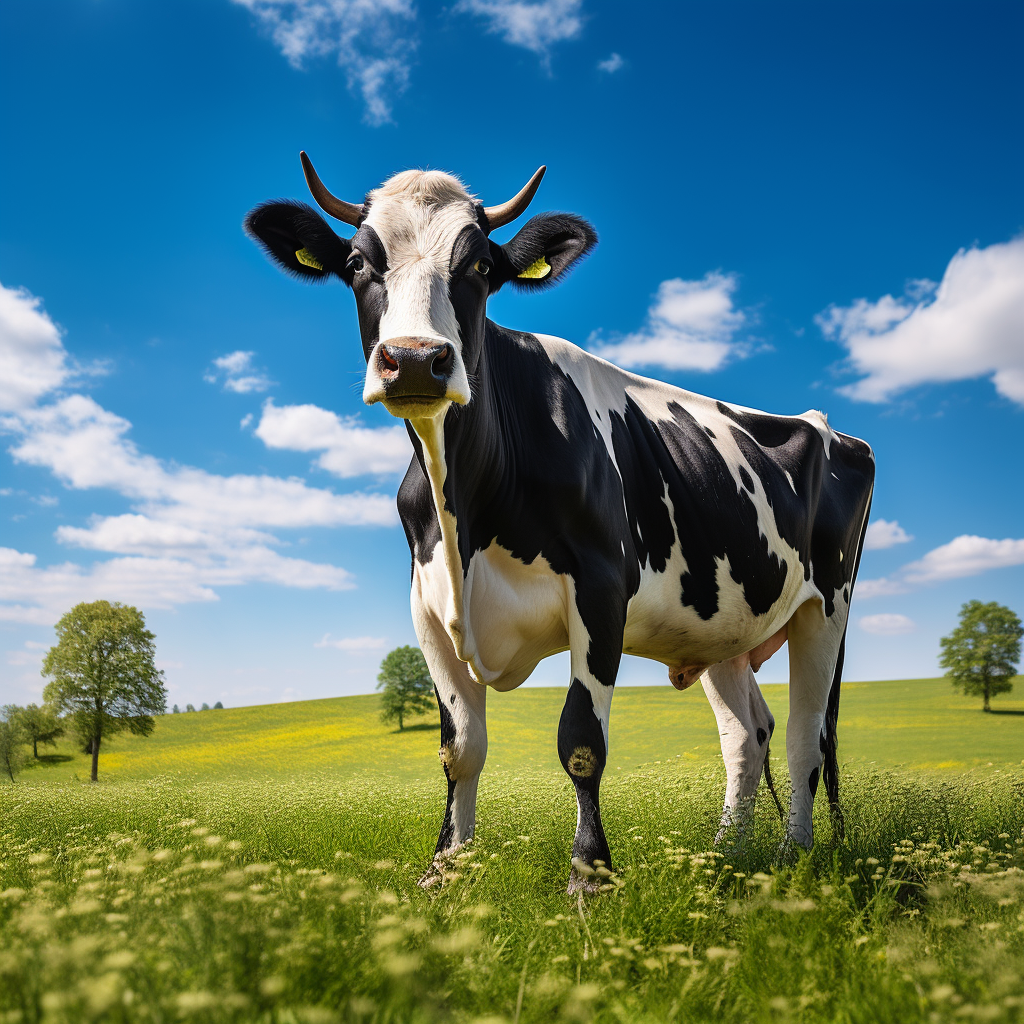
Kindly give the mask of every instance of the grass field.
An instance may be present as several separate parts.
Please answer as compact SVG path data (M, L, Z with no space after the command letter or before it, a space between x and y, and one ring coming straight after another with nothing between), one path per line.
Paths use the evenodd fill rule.
M761 800L752 833L741 849L712 847L724 783L713 720L699 691L623 690L614 698L612 755L602 798L616 871L601 895L582 901L564 895L575 816L571 786L554 759L554 731L562 694L537 689L496 697L490 705L491 753L481 786L479 837L450 865L445 886L424 892L414 882L432 852L444 801L433 725L393 734L377 723L374 697L165 717L149 740L119 739L100 757L101 784L88 785L85 758L61 748L72 760L39 765L0 789L0 1022L374 1022L610 1022L939 1022L1024 1021L1024 715L985 715L937 681L845 685L840 727L846 838L833 836L826 808L818 806L816 849L790 866L775 861L781 827L770 801ZM785 715L785 688L766 688L781 728ZM785 788L784 746L777 734L776 777ZM1019 690L996 707L1018 711Z
M379 697L373 695L164 716L151 738L120 736L102 749L100 780L143 779L175 773L198 774L205 778L273 775L307 768L328 769L345 775L373 772L405 779L438 779L436 712L401 733L378 720ZM845 762L957 772L973 767L1019 765L1024 757L1024 680L1018 679L1014 692L995 700L996 714L982 714L979 701L956 694L945 679L843 684L840 723L840 758ZM699 685L681 693L667 687L621 688L613 698L609 771L625 771L660 760L679 758L698 763L719 763L720 753L715 719ZM533 767L561 773L555 750L555 734L565 692L559 689L526 688L507 694L489 694L487 774ZM26 784L88 778L88 759L68 740L44 751L45 760L21 777ZM762 688L777 720L772 759L784 760L788 686L769 685Z

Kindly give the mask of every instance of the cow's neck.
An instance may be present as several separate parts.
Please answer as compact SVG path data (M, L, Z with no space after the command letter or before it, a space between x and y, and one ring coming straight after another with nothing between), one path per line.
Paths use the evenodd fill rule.
M421 461L430 486L434 507L438 517L442 541L442 550L449 582L449 598L445 618L445 626L460 660L469 663L474 652L467 649L463 617L463 575L458 545L457 519L445 505L444 488L448 475L444 421L445 417L441 415L430 419L419 419L410 421L421 443Z
M455 503L450 478L457 473L460 497L492 493L501 483L507 460L501 441L488 367L486 342L475 375L474 400L467 406L453 409L434 418L410 421L421 443L420 460L429 482L442 538L442 548L450 590L445 626L460 660L468 663L482 683L475 663L476 650L464 603L465 577L472 553L468 548L468 531L463 534L461 546L457 518L460 510ZM488 322L486 332L491 335L491 326Z

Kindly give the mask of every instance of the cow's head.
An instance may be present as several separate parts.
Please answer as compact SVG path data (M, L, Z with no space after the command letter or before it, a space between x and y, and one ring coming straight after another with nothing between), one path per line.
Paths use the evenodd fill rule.
M541 167L517 196L498 207L483 207L454 176L438 171L404 171L392 177L357 206L338 199L324 187L304 152L301 156L308 186L322 210L358 229L350 240L338 236L312 207L295 201L268 202L257 207L246 217L245 228L283 269L307 281L322 281L334 275L353 288L367 368L363 397L367 405L380 401L393 414L402 418L434 417L445 412L452 403L463 405L472 401L472 385L481 357L487 298L508 281L525 290L547 287L560 279L596 244L596 234L585 220L568 214L544 214L534 217L508 242L501 246L488 237L491 230L513 221L527 208L546 169Z

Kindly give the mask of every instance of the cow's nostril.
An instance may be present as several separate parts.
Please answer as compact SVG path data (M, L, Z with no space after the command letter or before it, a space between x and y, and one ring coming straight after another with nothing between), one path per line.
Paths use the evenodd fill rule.
M382 369L396 373L399 369L399 363L391 354L385 345L380 345L380 360Z
M436 356L431 365L431 371L436 376L442 377L446 376L451 372L454 362L454 348L450 345L445 345L440 353Z

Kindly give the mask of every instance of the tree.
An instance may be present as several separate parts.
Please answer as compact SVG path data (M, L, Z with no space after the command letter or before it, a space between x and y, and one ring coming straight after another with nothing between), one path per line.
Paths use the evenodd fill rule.
M138 735L148 735L154 728L154 715L165 713L166 693L161 672L154 667L155 636L146 629L143 614L135 607L101 600L77 605L62 617L55 627L58 643L47 652L41 674L52 679L44 691L44 699L59 714L68 715L78 735L88 739L92 756L91 781L97 781L99 752L103 737L125 730Z
M208 703L204 702L203 703L200 710L204 711L209 710L210 710L210 707Z
M224 706L221 701L217 701L213 706L213 709L216 710L220 709L224 709Z
M56 740L64 735L65 729L56 717L52 709L46 706L41 707L33 703L23 708L18 710L18 721L27 742L32 743L34 759L39 759L38 746L41 744L45 746L56 746Z
M13 783L15 779L15 773L20 770L24 762L21 747L25 741L25 735L20 724L20 715L21 709L14 705L7 705L0 708L0 772L7 774Z
M186 713L193 712L195 712L195 707L191 703L187 703L186 706Z
M963 605L960 612L960 625L940 641L942 650L940 661L953 685L968 695L983 696L983 711L990 712L990 697L1012 690L1012 679L1021 656L1021 641L1024 631L1020 618L1010 609L995 602L985 603L973 599Z
M433 703L433 683L420 648L405 646L394 649L383 659L378 677L377 690L383 689L381 719L385 722L398 721L400 730L404 729L404 717L428 711Z
M172 710L172 714L177 714L181 713L179 708L177 704L174 704Z

